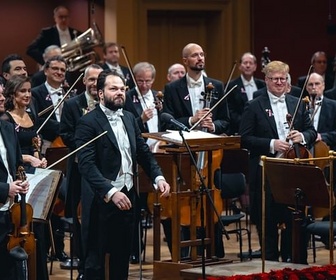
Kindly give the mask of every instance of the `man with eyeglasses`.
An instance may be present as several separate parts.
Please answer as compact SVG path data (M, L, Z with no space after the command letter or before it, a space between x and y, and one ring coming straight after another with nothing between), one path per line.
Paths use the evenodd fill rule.
M74 28L69 27L70 17L70 13L68 9L64 6L58 6L53 10L55 25L51 27L43 28L38 36L28 47L26 53L36 61L40 65L44 64L43 54L46 48L51 45L56 45L60 47L64 44L69 43L82 33Z
M251 222L255 224L259 235L259 241L261 241L262 231L262 214L261 209L262 203L261 199L262 189L262 170L260 158L263 154L269 157L281 157L291 146L294 143L305 145L310 148L315 141L317 134L311 121L303 103L300 103L297 113L293 122L293 129L289 132L288 116L294 116L294 112L300 99L287 94L287 82L289 70L289 66L281 61L272 61L266 65L264 69L266 87L263 89L263 93L258 97L247 103L242 118L240 127L241 143L242 147L250 150L250 158L249 171L251 215ZM285 251L288 247L285 243L290 244L288 248L292 248L291 235L291 224L292 226L291 214L286 206L275 202L271 192L269 185L266 191L266 212L265 219L266 223L265 240L265 256L267 260L275 261L279 261L278 234L278 227L285 223L285 228L282 229L282 237L286 240L282 240L281 253L282 261L289 262L292 260L291 252ZM305 247L300 262L307 263L306 254L307 254Z
M241 118L246 102L253 99L253 93L259 89L263 88L265 86L265 82L262 80L254 78L253 76L257 68L257 59L252 53L248 52L243 54L240 60L239 69L241 73L239 77L231 81L228 86L227 91L231 90L233 86L238 85L228 96L228 104L230 112L231 123L230 128L230 133L234 135L238 133Z
M327 72L327 70L328 62L326 53L322 51L318 51L313 54L313 55L311 59L311 64L313 67L313 72L314 72L320 75L324 78L325 90L333 89L334 85L334 76ZM307 76L303 76L298 78L298 82L297 85L302 89L307 78ZM306 89L305 89L302 97L308 96L308 93Z
M152 84L154 83L156 72L154 65L147 62L138 62L133 68L134 76L137 84L136 87L127 92L125 105L124 109L132 113L135 117L142 133L147 132L157 132L161 131L161 125L159 117L162 107L162 103L157 95L158 91L152 89ZM145 217L143 217L144 223L140 222L141 242L139 240L138 228L135 231L134 245L132 251L130 262L133 264L139 263L139 245L140 243L143 250L143 243L142 239L143 227L151 227L151 220L147 222L146 221ZM138 212L139 216L141 212L148 213L147 200L148 193L140 192L140 200ZM153 139L145 139L151 150L153 150L157 141Z

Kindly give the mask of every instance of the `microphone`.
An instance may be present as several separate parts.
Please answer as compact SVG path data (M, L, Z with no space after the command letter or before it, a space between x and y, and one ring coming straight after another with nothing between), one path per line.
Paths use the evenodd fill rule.
M164 122L173 124L176 127L183 131L191 132L190 131L190 129L182 123L176 120L171 114L167 113L162 113L160 119Z

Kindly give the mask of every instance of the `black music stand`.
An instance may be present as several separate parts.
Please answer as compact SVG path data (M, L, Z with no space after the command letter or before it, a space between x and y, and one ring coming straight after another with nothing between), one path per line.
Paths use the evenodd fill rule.
M324 207L329 206L329 199L328 184L322 170L316 166L307 164L302 164L283 162L268 161L264 162L265 174L268 180L273 197L276 202L289 205L295 205L295 209L292 215L293 228L292 233L292 262L297 263L302 263L307 261L302 259L304 257L301 249L306 250L306 240L301 238L304 234L302 224L304 215L298 210L300 206L307 206Z

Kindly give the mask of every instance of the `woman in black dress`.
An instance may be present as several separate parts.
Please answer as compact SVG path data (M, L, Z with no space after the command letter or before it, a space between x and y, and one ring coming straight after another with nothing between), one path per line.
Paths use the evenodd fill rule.
M5 101L5 107L6 111L2 118L14 124L17 131L21 149L26 173L34 173L36 167L46 168L47 164L47 160L44 158L40 158L39 152L41 144L41 139L36 133L39 123L27 109L31 99L31 85L30 78L25 76L17 75L8 80L4 91Z

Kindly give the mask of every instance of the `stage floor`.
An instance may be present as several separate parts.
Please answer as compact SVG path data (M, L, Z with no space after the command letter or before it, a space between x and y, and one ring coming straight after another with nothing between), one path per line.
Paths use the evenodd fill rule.
M241 263L237 255L239 251L239 244L236 238L232 234L230 240L227 240L223 235L223 239L225 246L225 258L232 260L233 264L225 264L225 271L232 274L224 274L227 275L232 275L233 272L241 274L259 273L262 269L260 259L255 259L251 261L246 261ZM129 280L149 279L153 279L153 230L149 228L148 232L145 262L142 265L142 269L140 272L140 265L130 265ZM308 250L308 261L309 265L329 265L329 251L325 249L322 243L317 242L317 252L316 263L314 264L312 257L313 253L311 249ZM51 280L59 280L70 279L70 271L66 270L60 269L59 262L54 262L53 273L49 278ZM162 234L161 251L162 259L166 260L170 258L170 254L167 245L163 240L163 236ZM252 251L259 250L259 246L256 232L254 226L252 226ZM290 267L294 264L275 262L274 266L279 269L283 267ZM246 236L245 235L243 242L243 250L247 251L246 243L247 245ZM69 253L69 240L66 238L66 252ZM273 262L267 264L266 268L272 269ZM214 270L216 269L209 266L206 270ZM77 272L74 270L74 280L77 276ZM294 268L298 268L299 265L294 265Z

